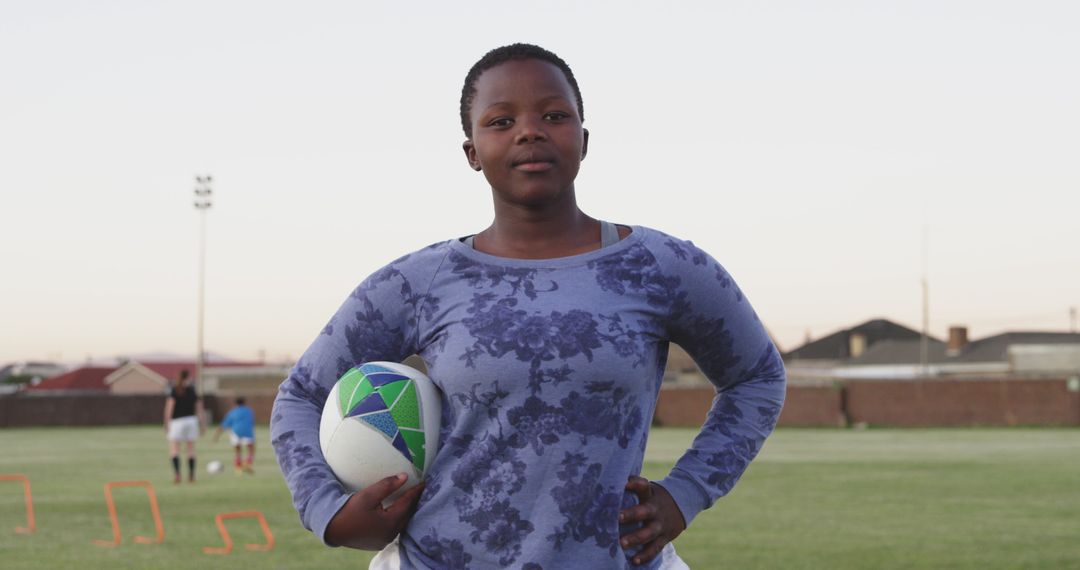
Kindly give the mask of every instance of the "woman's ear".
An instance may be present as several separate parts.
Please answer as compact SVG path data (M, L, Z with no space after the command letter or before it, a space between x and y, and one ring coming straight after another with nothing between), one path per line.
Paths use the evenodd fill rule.
M588 129L583 128L583 139L581 155L581 158L583 161L587 154L589 137L589 133Z
M476 171L481 171L482 168L477 156L474 144L470 139L463 142L462 147L470 167Z

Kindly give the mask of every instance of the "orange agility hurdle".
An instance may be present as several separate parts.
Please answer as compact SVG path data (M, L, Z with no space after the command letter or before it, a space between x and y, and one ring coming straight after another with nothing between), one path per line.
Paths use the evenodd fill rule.
M262 513L258 511L241 511L239 512L221 513L216 516L216 524L224 541L224 547L204 547L203 550L205 554L228 554L232 552L233 548L233 542L225 526L224 520L237 518L252 517L257 519L261 527L266 540L266 544L246 544L245 546L248 550L259 551L267 551L272 550L275 544L274 538Z
M135 542L144 544L153 543L163 543L164 534L161 516L156 497L152 484L147 481L114 481L105 484L104 491L112 525L113 535L113 540L93 540L96 545L114 547L121 543L121 535L116 507L112 493L113 487L141 487L145 488L149 498L151 511L156 527L156 538L140 536L134 536Z
M24 489L24 499L27 516L27 526L23 527L19 526L15 527L15 532L21 534L30 534L34 532L36 528L31 489L29 480L25 475L19 474L0 474L0 481L21 481Z

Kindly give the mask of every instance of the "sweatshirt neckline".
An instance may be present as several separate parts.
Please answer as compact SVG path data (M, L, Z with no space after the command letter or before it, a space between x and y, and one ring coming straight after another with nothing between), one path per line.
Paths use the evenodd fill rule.
M564 257L540 259L524 259L504 257L489 254L478 251L468 246L459 239L453 239L448 242L451 250L468 258L490 265L510 267L542 269L551 268L562 268L582 265L599 258L621 252L642 240L644 236L645 230L642 226L631 225L632 232L627 237L612 245L584 253Z

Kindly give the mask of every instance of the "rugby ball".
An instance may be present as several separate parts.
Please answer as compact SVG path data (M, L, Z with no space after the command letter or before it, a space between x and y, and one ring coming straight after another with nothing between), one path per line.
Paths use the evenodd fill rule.
M384 478L401 473L409 475L407 483L387 499L386 504L422 480L437 453L441 412L440 394L432 381L419 371L406 365L389 362L368 362L354 367L344 373L334 386L323 408L320 427L320 446L327 463L335 475L348 491L358 491Z

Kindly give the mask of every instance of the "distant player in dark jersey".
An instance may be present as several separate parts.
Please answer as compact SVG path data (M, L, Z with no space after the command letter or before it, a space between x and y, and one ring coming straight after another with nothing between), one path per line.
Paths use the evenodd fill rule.
M215 443L226 429L230 431L230 438L235 450L235 470L238 475L245 472L253 475L253 460L255 452L254 411L247 405L244 397L237 397L235 401L236 405L224 417L213 438ZM242 460L242 447L247 447L247 455L246 460Z
M164 426L167 436L175 483L181 483L180 454L180 442L185 442L189 482L195 482L196 464L196 456L195 443L202 432L203 405L201 399L189 383L189 373L186 369L180 371L177 380L166 401L164 412Z

